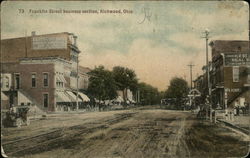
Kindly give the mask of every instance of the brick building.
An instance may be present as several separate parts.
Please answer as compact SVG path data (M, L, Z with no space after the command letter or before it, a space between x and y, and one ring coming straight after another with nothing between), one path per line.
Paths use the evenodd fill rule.
M9 39L5 39L1 40L1 63L8 63L19 62L19 59L24 58L31 58L54 57L58 57L68 61L72 62L70 78L71 82L70 83L72 88L76 89L77 63L78 56L80 52L80 51L77 46L77 38L74 34L65 32L61 33L48 34L42 35L37 35L33 31L31 36L16 38Z
M250 88L249 90L250 82L250 58L249 45L249 41L232 41L217 40L209 43L212 49L212 71L210 72L211 76L210 80L212 85L212 98L213 104L227 105L230 109L238 106L244 106L245 103L250 103Z
M11 82L9 82L10 88L11 89L2 91L9 97L10 105L26 105L33 104L37 106L41 109L45 111L56 111L57 106L57 102L67 102L71 101L67 95L63 95L67 93L67 89L71 92L69 81L70 83L70 78L71 62L58 58L48 57L46 58L28 58L20 59L20 62L14 63L2 63L1 65L2 73L6 73L11 74Z
M73 107L76 101L77 81L77 76L78 56L80 52L76 44L76 39L77 37L70 33L60 33L41 35L36 35L33 31L32 36L1 40L1 74L10 74L11 81L9 81L10 89L1 92L8 97L10 105L34 104L45 111L53 111L62 110L65 106L65 105ZM85 96L80 91L78 101L82 102L83 100L81 96ZM88 82L85 78L86 82L82 84L80 79L80 85L83 85L85 89Z

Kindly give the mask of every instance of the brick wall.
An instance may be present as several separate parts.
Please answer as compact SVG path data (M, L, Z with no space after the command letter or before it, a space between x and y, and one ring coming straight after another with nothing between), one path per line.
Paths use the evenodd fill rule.
M212 57L214 57L218 55L220 55L220 53L224 53L237 52L242 52L249 51L249 41L232 41L224 40L226 41L222 40L215 40L210 43L210 45L212 49Z
M229 101L233 99L235 97L239 96L245 89L244 84L248 83L247 82L247 74L248 68L246 67L239 67L239 82L233 82L233 67L224 67L224 85L225 89L229 89L228 93L227 91L228 99ZM238 90L239 88L239 92Z
M10 63L6 64L2 64L2 68L3 72L13 73L12 74L12 84L13 86L15 81L14 78L14 73L19 73L20 75L20 87L21 91L23 91L36 101L45 111L54 111L55 102L54 97L55 99L54 92L55 88L54 79L54 64L25 64L13 63ZM48 93L49 95L49 104L48 108L43 108L43 93ZM48 72L49 76L49 83L48 87L44 87L43 84L43 74L44 72ZM31 75L32 73L36 73L36 87L34 88L31 87Z

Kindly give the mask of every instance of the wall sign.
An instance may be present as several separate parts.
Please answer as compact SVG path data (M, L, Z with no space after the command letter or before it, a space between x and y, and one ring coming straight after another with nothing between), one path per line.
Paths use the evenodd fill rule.
M237 93L242 91L241 90L240 88L239 88L225 88L225 92Z
M32 49L36 50L40 50L57 49L67 49L67 38L65 37L52 37L46 36L43 36L39 37L33 37L32 40Z
M225 66L245 66L250 65L250 53L230 53L226 54L225 52L224 56L225 54Z

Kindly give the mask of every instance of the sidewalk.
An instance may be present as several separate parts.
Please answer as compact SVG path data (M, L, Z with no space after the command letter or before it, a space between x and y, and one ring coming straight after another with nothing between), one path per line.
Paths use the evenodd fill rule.
M250 132L250 116L235 116L234 115L233 120L225 119L218 119L218 121L222 122L229 126L241 131L242 132L246 133L244 134L249 134Z

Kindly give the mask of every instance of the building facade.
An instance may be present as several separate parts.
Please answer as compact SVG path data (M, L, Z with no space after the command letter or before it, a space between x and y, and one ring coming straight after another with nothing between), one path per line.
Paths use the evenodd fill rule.
M49 34L41 35L37 35L33 31L31 36L1 40L1 63L13 63L18 62L22 58L33 58L54 57L58 57L71 62L72 64L71 68L70 77L71 82L70 83L72 88L76 89L77 87L76 80L77 82L77 72L78 58L80 51L77 46L77 36L71 33L66 32L60 33Z
M78 72L78 57L80 52L77 46L76 41L77 37L74 34L65 32L64 33L60 33L41 35L37 35L33 32L31 36L18 38L1 40L1 82L5 83L0 85L6 89L0 92L8 98L9 106L15 105L35 105L45 111L55 111L62 110L69 107L74 108L77 102L83 102L83 95L86 101L86 95L79 92L77 98L77 90L80 88L86 89L88 84L88 79L86 73ZM80 74L80 80L77 84L77 74ZM7 85L6 78L7 74L10 79ZM80 81L83 77L83 83ZM9 85L9 89L5 88Z
M10 88L3 91L9 98L9 102L10 106L15 105L29 105L33 104L37 106L41 109L45 111L56 111L57 105L57 94L66 91L66 89L70 89L70 85L69 83L70 79L71 63L68 61L58 58L47 57L49 58L28 58L20 59L20 62L16 63L1 63L2 74L10 74L11 79L9 83L11 85Z
M250 62L249 41L224 41L219 40L215 41L211 41L210 45L212 49L212 71L210 72L211 76L210 81L212 85L212 98L213 104L218 104L228 108L234 108L238 106L242 107L250 103Z

